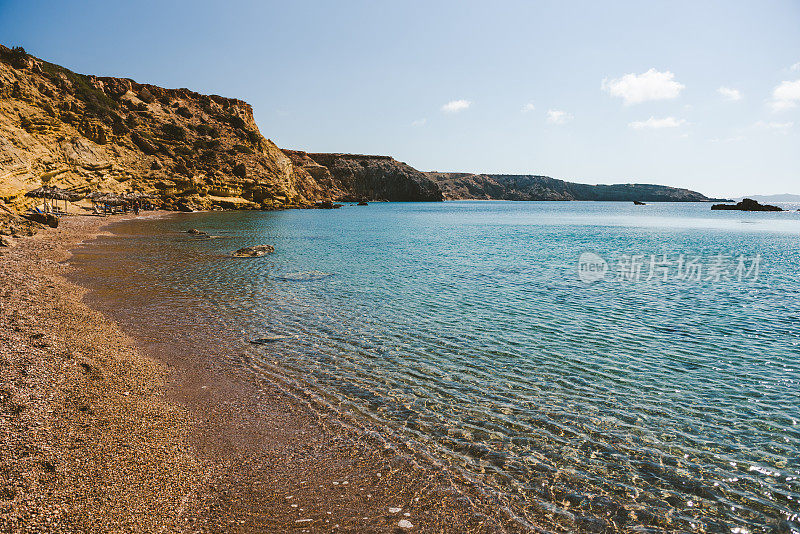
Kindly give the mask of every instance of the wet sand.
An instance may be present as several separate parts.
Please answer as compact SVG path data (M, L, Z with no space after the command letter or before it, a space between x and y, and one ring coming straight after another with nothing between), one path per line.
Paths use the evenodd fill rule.
M177 346L155 352L126 333L124 327L86 305L86 291L67 281L69 250L99 234L108 223L120 218L66 217L59 229L43 231L33 238L15 240L17 246L0 250L0 531L277 532L511 532L531 530L530 526L513 517L504 504L457 473L447 471L376 434L352 429L246 370L217 365L208 354L187 353ZM230 358L222 345L217 356Z

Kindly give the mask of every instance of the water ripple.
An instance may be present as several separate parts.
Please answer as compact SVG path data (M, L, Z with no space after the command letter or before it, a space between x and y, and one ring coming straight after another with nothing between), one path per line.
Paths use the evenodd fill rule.
M253 372L306 387L332 406L383 426L500 491L517 510L553 530L696 531L800 532L800 363L800 289L798 282L800 216L751 215L755 224L741 224L742 214L711 214L705 205L655 205L646 213L613 203L449 203L436 205L384 204L332 220L327 212L201 214L129 223L114 237L84 248L75 258L91 276L99 298L147 319L149 329L198 350L223 332L264 343L244 346ZM587 249L602 253L762 254L765 271L759 281L718 283L660 282L582 284L574 273L578 255ZM267 242L276 245L276 254L257 262L232 262L224 256L231 249ZM223 240L186 240L181 231L193 226L227 238Z

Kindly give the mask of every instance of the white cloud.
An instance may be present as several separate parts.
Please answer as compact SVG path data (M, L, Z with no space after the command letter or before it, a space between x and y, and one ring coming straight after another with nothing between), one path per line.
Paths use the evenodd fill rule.
M442 106L441 110L448 113L456 113L464 110L470 107L472 103L471 101L461 99L459 100L454 100L447 103Z
M727 101L737 101L742 99L742 95L739 90L722 86L718 89L718 93Z
M652 116L645 121L636 121L629 123L629 127L637 130L648 129L676 128L686 123L685 119L677 119L673 117L667 117L658 119Z
M732 143L744 141L745 137L741 135L731 137L723 138L714 138L710 139L710 142L715 143Z
M753 125L757 128L761 129L765 129L777 131L781 133L787 133L794 126L794 122L774 122L758 121Z
M607 78L602 81L601 87L612 96L623 98L625 105L629 105L652 100L676 99L686 86L674 80L674 73L667 71L663 73L652 68L646 72L641 74L628 73L619 78L610 80Z
M547 122L551 124L555 124L559 125L564 124L572 119L573 115L567 112L560 110L555 110L551 109L547 111Z
M793 64L790 68L789 66L789 70L795 72L800 71L800 62Z
M773 96L770 105L774 111L779 111L796 107L800 101L800 80L794 81L782 81L773 91Z
M410 124L415 127L419 127L425 125L427 121L427 119L426 118L423 118L415 120Z
M521 111L522 113L526 113L534 111L536 109L533 103L527 103L522 107Z

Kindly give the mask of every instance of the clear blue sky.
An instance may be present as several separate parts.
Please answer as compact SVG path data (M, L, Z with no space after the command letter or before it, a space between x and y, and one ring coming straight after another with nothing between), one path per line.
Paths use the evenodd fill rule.
M800 1L541 1L476 2L358 1L208 2L204 0L143 2L50 2L0 0L0 43L23 46L32 54L83 73L129 77L139 81L241 98L252 103L261 132L281 146L308 150L389 154L420 169L479 172L535 173L588 183L645 182L687 187L712 195L800 192Z

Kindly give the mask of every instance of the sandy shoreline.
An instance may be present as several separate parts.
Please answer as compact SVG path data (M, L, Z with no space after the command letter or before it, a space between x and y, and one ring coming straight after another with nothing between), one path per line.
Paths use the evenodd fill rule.
M85 304L85 291L65 279L70 249L100 233L109 219L68 216L58 230L45 231L0 251L0 483L0 531L285 532L495 532L524 530L523 526L510 520L497 499L472 489L471 484L458 475L425 464L399 447L384 447L376 440L332 423L270 383L243 372L223 371L202 357L171 352L148 354L119 325Z

